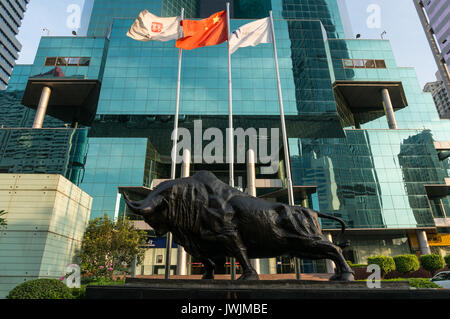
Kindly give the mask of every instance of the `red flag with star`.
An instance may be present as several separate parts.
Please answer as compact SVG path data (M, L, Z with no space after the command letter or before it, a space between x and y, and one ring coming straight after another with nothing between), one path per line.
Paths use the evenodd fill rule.
M218 45L228 40L227 18L226 11L222 11L213 14L209 18L201 20L182 20L182 22L184 37L180 39L176 42L176 47L186 50L191 50L200 47Z

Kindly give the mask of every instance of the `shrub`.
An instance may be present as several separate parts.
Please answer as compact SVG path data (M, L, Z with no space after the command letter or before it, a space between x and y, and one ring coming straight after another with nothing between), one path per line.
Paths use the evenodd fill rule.
M72 288L71 291L72 294L74 299L84 299L86 292L86 287L87 286L83 285L79 288Z
M418 259L416 255L408 254L403 254L405 255L400 255L396 256L393 258L395 263L396 270L401 273L410 273L416 271L420 268L420 264Z
M367 268L368 265L366 264L353 264L351 261L347 260L348 265L352 268Z
M38 279L25 282L17 286L9 292L7 299L74 299L70 289L62 282L56 279Z
M431 278L432 276L430 272L422 267L421 267L416 271L415 271L408 273L402 273L396 270L391 272L384 277L384 279L406 278Z
M419 288L442 288L442 287L426 278L412 278L408 279L410 283L410 287Z
M434 275L436 271L441 269L444 268L444 260L442 256L438 254L426 254L428 255L424 255L420 256L420 262L423 268L429 271Z
M450 253L448 256L447 254L444 258L446 264L449 269L450 267Z
M431 281L427 278L397 278L395 279L390 279L381 281L384 282L388 282L405 281L409 281L410 287L415 288L442 288L442 287Z
M80 288L72 288L71 291L72 294L75 299L84 299L86 294L86 290L87 286L93 285L96 286L119 285L123 285L125 284L125 280L115 280L108 278L103 277L101 278L92 278L86 277L82 280L82 284Z
M382 276L383 276L395 270L395 263L393 258L388 256L376 256L372 257L368 257L368 263L369 265L374 264L378 265L380 268Z

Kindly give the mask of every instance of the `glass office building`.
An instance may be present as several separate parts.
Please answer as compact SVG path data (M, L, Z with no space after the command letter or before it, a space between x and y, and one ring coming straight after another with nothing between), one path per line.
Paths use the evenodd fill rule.
M397 66L389 40L346 39L337 0L232 0L232 30L273 10L296 202L344 219L349 228L346 235L353 245L345 250L346 259L364 263L369 255L426 252L439 236L448 232L450 207L448 192L449 187L450 123L439 119L431 95L421 91L414 69ZM204 17L225 6L225 1L203 1L159 0L151 1L95 0L86 37L43 37L33 65L17 66L8 89L2 96L3 134L15 132L7 147L12 148L16 142L19 157L32 156L42 142L59 149L58 158L67 158L59 167L52 167L53 153L43 153L41 163L30 163L29 170L53 169L70 178L94 198L92 218L107 214L113 218L127 213L117 187L140 187L140 193L170 177L173 119L176 98L178 51L173 42L138 42L127 37L126 33L139 12L145 9L162 16L178 15L184 6L188 18ZM203 132L210 127L225 131L228 125L228 93L227 48L225 44L183 52L180 125L193 133L200 122ZM255 47L241 48L232 57L234 128L265 130L280 127L279 109L273 50L269 43ZM271 200L287 201L282 160L276 172L268 172L263 162L257 163L257 194ZM41 90L47 86L52 89L48 114L41 130L30 130ZM228 167L223 149L223 159L210 164L193 157L190 174L200 170L209 170L228 183ZM245 190L247 175L246 162L237 160L243 152L237 152L235 171L236 186ZM286 257L279 257L278 263L262 266L262 272L291 272L293 263ZM267 134L258 139L268 141L272 152L284 158L277 135ZM324 231L335 237L340 231L335 223L322 220ZM321 271L323 264L303 261L303 272ZM57 139L44 136L50 132L71 140L60 148ZM3 172L19 172L22 166L2 165ZM448 247L436 245L432 250L448 251ZM206 146L208 141L200 141L195 147Z

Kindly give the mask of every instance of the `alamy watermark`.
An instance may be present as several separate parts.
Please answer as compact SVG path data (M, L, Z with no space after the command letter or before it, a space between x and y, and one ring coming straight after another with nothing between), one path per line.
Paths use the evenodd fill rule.
M371 273L367 279L366 284L367 282L367 287L370 289L377 289L381 288L381 270L380 266L375 264L372 264L367 267L367 272Z
M59 279L66 284L68 288L80 288L81 286L81 269L79 265L75 264L71 264L66 267L66 274Z
M367 27L370 29L380 29L381 27L381 6L377 4L370 4L367 8L367 10L366 10L369 15L366 21Z
M230 163L230 143L229 139L230 133L230 129L226 128L226 138L222 130L214 127L210 127L203 131L203 124L202 120L196 120L194 123L193 137L190 130L182 127L178 129L177 145L172 149L172 160L178 164L182 163L186 149L192 154L193 163L219 164ZM279 142L280 135L279 128L271 128L269 137L269 128L249 128L245 130L242 128L237 128L233 130L233 137L235 141L236 155L236 164L246 164L246 149L253 149L255 156L255 162L267 166L261 168L261 174L275 174L279 168L279 153L280 149ZM172 133L172 140L175 140L175 130ZM269 150L269 139L270 141L270 153Z
M81 6L77 4L71 4L67 6L66 11L69 14L66 20L66 27L72 30L77 30L79 29L81 25L81 21L82 11Z

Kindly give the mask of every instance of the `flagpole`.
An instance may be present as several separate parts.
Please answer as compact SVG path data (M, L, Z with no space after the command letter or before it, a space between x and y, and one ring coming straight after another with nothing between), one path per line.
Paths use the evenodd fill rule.
M231 63L230 40L231 33L230 18L230 3L228 2L226 3L227 17L227 25L228 39L227 43L228 49L228 79L229 101L229 114L228 143L227 143L229 159L229 185L234 188L234 132L233 119L232 86ZM235 280L236 274L236 262L235 258L231 258L231 271L230 269L231 276L231 280Z
M270 12L271 28L273 44L276 72L279 101L281 121L282 134L283 140L283 144L285 159L286 181L288 193L288 199L289 205L293 206L295 205L293 188L291 171L290 160L289 147L286 127L284 109L282 92L277 51L275 33L274 26L272 10ZM297 259L295 264L297 279L300 279L300 269L298 260Z
M178 138L179 111L180 105L181 81L182 60L182 56L183 52L181 48L179 49L178 66L177 93L176 94L176 103L174 120L173 141L173 146L171 156L171 178L172 180L176 178L176 154ZM172 240L172 235L170 232L167 234L166 245L166 254L165 275L165 279L169 279L170 275L171 256ZM181 9L181 20L185 19L184 18L184 8Z

